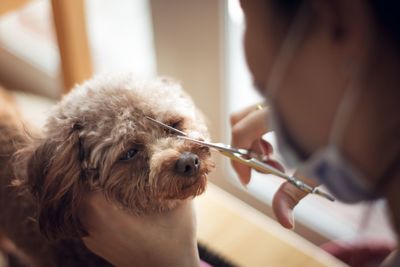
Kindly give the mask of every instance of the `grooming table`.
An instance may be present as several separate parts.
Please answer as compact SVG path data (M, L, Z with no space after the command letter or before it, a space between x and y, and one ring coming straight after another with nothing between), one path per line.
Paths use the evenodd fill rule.
M334 267L341 266L346 266L338 260L295 233L285 229L272 219L256 210L213 184L209 183L206 193L196 198L195 203L198 225L198 238L199 242L215 253L228 260L238 266L247 266L252 267L263 266L282 266L286 267L295 266L305 266L309 267L326 266Z

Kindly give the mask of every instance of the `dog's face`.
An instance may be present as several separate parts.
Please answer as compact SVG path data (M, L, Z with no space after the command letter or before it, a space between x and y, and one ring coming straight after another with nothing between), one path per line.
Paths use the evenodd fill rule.
M196 109L191 100L182 90L179 84L163 79L157 79L149 81L138 81L129 75L97 77L73 89L57 106L47 122L45 136L40 144L31 149L31 156L27 164L28 184L38 202L39 212L38 217L41 228L49 237L56 237L60 234L82 234L78 211L85 194L92 191L101 191L110 200L129 211L139 215L171 209L181 200L198 195L204 191L206 183L206 176L212 166L209 149L177 138L175 134L168 131L146 118L148 116L187 133L195 138L208 139L208 131L200 114Z

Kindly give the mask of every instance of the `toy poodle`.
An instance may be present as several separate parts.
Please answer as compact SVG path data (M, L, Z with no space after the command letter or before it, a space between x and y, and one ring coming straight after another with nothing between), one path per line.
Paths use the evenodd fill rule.
M205 191L207 175L213 166L208 148L178 138L172 133L146 119L147 116L180 130L197 139L209 139L208 130L200 113L178 83L166 78L137 79L131 74L97 76L72 89L53 109L42 131L36 137L29 134L12 102L3 92L0 96L0 237L12 243L15 249L7 253L15 253L26 266L111 266L108 262L87 249L81 239L89 233L83 215L86 198L91 192L100 192L106 200L128 213L138 217L150 214L160 214L173 209Z

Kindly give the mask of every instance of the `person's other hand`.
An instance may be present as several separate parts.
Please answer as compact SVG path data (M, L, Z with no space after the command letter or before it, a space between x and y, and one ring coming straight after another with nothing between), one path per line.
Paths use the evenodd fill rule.
M273 149L270 143L262 139L262 136L270 130L267 124L268 110L267 108L259 109L257 105L253 105L238 112L232 114L230 119L232 128L232 146L235 147L249 149L266 156L266 163L271 165L284 172L283 166L277 161L273 159ZM307 194L288 182L284 182L280 187L274 196L272 205L274 213L278 221L283 227L291 229L294 227L294 222L292 212L294 208L300 200L306 196ZM247 185L251 179L251 171L250 167L234 161L231 161L233 167L236 172L237 173L242 184ZM316 185L304 177L299 177L297 174L296 177L313 186Z
M158 213L135 215L122 209L107 199L102 192L94 192L85 197L85 208L82 212L82 220L88 235L83 237L83 241L88 248L93 252L106 260L116 266L138 266L196 266L198 261L196 233L196 225L194 213L191 201L183 201L176 207L170 210Z

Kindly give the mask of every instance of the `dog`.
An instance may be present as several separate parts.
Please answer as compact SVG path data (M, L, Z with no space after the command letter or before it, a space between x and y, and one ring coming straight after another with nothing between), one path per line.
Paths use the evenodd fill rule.
M90 233L84 216L89 194L101 193L105 200L130 215L138 218L154 214L162 215L177 208L205 190L208 174L213 166L209 149L194 143L177 138L175 134L155 124L145 117L150 117L186 133L193 138L207 140L209 135L203 116L177 82L167 78L139 79L130 74L97 76L73 88L54 108L39 136L31 137L23 127L15 109L2 97L2 101L8 105L0 104L0 236L4 236L14 244L24 263L29 266L111 266L108 262L87 249L81 239Z

